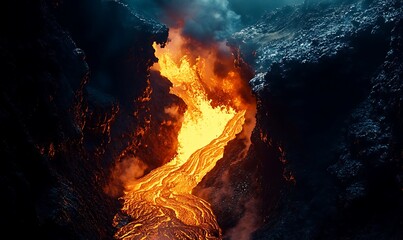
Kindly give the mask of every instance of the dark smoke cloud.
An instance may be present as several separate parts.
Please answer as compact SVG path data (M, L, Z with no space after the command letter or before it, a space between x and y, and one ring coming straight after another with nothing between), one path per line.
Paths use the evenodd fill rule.
M138 11L142 12L147 15L158 19L172 28L182 27L183 31L185 35L203 42L214 41L223 39L235 31L239 26L240 20L240 16L230 9L229 6L228 0L126 0L125 2L130 6Z
M151 17L156 18L168 25L168 27L173 28L181 26L186 35L203 42L222 40L241 28L243 24L251 22L258 19L266 11L289 4L301 3L304 0L212 0L125 0L126 4L140 12Z
M205 41L214 38L217 40L221 40L233 33L239 26L240 16L233 11L229 9L227 0L200 0L194 2L192 9L194 12L185 21L184 33L200 40Z

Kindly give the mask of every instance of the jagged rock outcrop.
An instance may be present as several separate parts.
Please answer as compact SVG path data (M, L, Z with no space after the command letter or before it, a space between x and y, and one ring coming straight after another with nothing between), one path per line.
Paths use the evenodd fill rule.
M2 74L0 106L2 168L0 184L2 193L1 208L3 223L1 227L4 233L16 228L22 230L10 233L17 239L33 238L46 239L112 239L115 230L112 225L113 217L120 208L117 197L107 195L104 190L114 165L120 160L118 156L134 143L144 141L134 133L144 123L145 119L139 119L133 114L139 109L135 102L149 85L149 68L156 60L152 46L153 42L164 44L168 31L165 26L136 14L117 1L50 1L6 1L2 3L1 14L2 33L0 37L1 70ZM161 85L153 90L162 95L166 93L166 103L177 101L168 94L169 86ZM163 164L158 162L149 168Z
M231 45L239 47L242 57L256 69L256 75L250 82L258 99L257 125L272 142L282 144L287 162L285 168L295 179L295 186L285 185L281 204L267 216L268 223L254 234L254 239L398 239L402 237L402 164L402 119L401 115L403 94L402 65L402 25L403 7L401 1L338 1L293 7L286 7L265 16L257 23L235 34L230 41ZM280 160L267 158L265 164Z

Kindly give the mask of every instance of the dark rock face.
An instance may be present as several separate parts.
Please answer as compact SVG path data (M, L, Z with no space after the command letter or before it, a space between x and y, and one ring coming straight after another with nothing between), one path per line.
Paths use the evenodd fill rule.
M4 220L1 229L5 232L16 228L21 230L12 233L15 238L62 239L112 239L114 232L112 225L113 216L120 208L117 198L104 194L104 187L108 184L111 170L122 154L130 155L128 148L144 140L135 133L138 127L144 126L147 113L135 115L140 107L134 103L149 85L149 68L156 60L152 46L153 41L164 45L168 32L165 26L137 15L118 2L84 1L50 1L4 1L1 10L1 21L0 52L2 79L0 85L0 123L1 128L0 147L2 155L1 182L1 215ZM155 93L165 97L166 105L179 101L168 94L169 84L153 86ZM158 167L163 162L154 162L149 168Z
M271 141L284 147L286 161L284 177L293 176L296 186L283 184L282 201L267 217L267 224L254 234L254 239L402 239L403 206L402 177L402 104L403 94L402 65L403 7L401 1L380 1L346 1L339 3L324 3L285 8L265 16L258 22L234 35L229 43L239 47L243 58L256 68L256 75L250 83L258 98L257 126ZM266 164L280 159L266 159ZM255 134L255 142L262 142Z

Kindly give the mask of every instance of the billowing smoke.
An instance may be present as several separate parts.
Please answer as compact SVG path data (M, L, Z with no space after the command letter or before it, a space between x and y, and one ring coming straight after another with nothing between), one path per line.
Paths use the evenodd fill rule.
M188 36L203 43L220 40L224 39L236 31L243 27L244 23L249 23L260 18L265 11L269 11L274 8L283 6L287 4L294 4L303 2L303 0L209 0L125 0L126 3L137 11L149 16L157 19L166 24L171 28L176 28L181 27L185 36Z
M120 160L122 161L117 162L112 171L108 185L104 189L104 191L111 196L117 197L122 195L126 183L126 185L142 177L144 174L148 166L141 160L137 158L131 157L132 158L127 158Z
M240 16L230 9L228 0L127 0L128 5L152 17L157 18L162 22L166 24L171 28L181 28L184 35L203 43L206 42L221 40L228 36L240 27Z
M236 215L241 215L236 225L231 228L226 230L225 234L224 239L233 240L252 240L252 234L261 226L262 220L261 210L260 212L262 201L257 197L251 196L253 197L247 197L240 199L238 203L239 207L231 209L231 212ZM203 198L208 200L212 205L219 206L231 199L236 195L236 191L231 181L232 181L229 170L225 170L220 176L217 180L221 186L219 189L213 187L209 187L199 190L198 195ZM233 164L236 164L237 158Z
M245 210L245 212L242 217L238 222L236 226L228 231L226 235L226 237L232 240L251 240L252 238L252 233L258 229L259 225L259 220L260 222L259 215L260 215L259 210L260 201L254 198L252 198L244 204Z

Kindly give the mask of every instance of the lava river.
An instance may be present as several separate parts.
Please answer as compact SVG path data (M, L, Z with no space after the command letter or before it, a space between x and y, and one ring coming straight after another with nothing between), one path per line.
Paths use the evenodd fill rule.
M133 182L127 184L123 202L122 212L127 216L126 220L120 219L115 238L120 239L222 239L222 233L209 203L202 199L192 194L192 190L223 156L225 147L229 141L235 138L243 129L247 108L238 93L236 83L240 81L240 75L237 69L233 66L233 70L227 70L225 76L218 77L212 73L211 58L217 58L218 45L211 51L206 51L196 57L189 52L183 51L186 40L180 36L179 31L170 31L171 40L164 49L154 45L159 62L153 68L158 71L172 82L171 93L183 99L187 106L187 110L184 114L181 128L178 135L178 143L177 155L168 163L152 171L145 176ZM213 103L210 96L216 87L218 90L216 96L220 96L223 100ZM233 59L229 63L233 65ZM219 82L220 86L214 86Z

